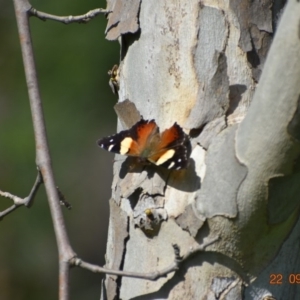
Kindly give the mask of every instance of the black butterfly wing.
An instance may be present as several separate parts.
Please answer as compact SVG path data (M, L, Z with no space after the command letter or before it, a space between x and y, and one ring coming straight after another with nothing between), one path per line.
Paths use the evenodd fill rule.
M97 142L100 147L108 151L124 155L133 156L140 156L147 145L149 138L155 134L159 130L154 120L149 121L141 119L141 120L128 130L122 131L114 135L107 137L101 139Z
M148 158L148 160L159 166L166 167L164 168L177 170L187 168L191 151L191 146L189 138L183 131L181 127L175 122L174 125L168 129L164 131L161 135L160 140L155 150Z

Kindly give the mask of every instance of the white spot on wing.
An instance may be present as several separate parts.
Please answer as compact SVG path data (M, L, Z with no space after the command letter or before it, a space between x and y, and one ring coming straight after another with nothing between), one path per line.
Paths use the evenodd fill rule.
M114 139L110 139L109 141L110 143L114 141Z
M129 152L130 148L131 145L133 141L132 138L128 137L127 137L124 139L123 140L120 145L120 154L124 155Z
M170 169L176 164L173 162L172 161L168 167L168 169Z
M175 150L173 149L171 149L167 151L156 161L156 165L160 165L164 163L168 160L174 156L175 152Z
M108 147L108 151L111 151L112 149L115 145L113 144Z

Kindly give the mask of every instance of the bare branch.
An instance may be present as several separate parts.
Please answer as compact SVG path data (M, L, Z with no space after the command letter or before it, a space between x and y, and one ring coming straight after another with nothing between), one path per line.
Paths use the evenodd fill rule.
M207 240L203 243L197 247L191 249L182 257L180 257L180 250L178 245L173 245L174 251L175 256L174 261L171 265L164 269L160 271L153 272L145 274L146 273L130 272L117 270L113 270L105 268L92 264L85 262L79 258L75 257L70 261L71 265L77 266L95 273L104 273L112 275L122 276L136 278L144 279L154 281L174 271L178 270L180 264L194 254L201 251L205 251L205 248L217 241L219 238L218 236Z
M33 187L30 192L29 196L24 199L27 199L26 203L25 201L25 206L30 207L31 207L32 204L36 194L39 187L43 182L42 174L41 173L39 169L38 170L38 174L35 182Z
M34 16L44 21L48 20L47 19L64 23L65 24L76 23L86 23L100 14L106 14L110 12L104 9L100 8L99 8L91 10L85 14L76 16L71 16L73 15L67 16L58 16L46 13L39 11L32 7L31 7L29 11L28 12L30 16Z
M36 156L36 163L42 175L45 186L53 223L58 248L59 266L59 300L69 300L69 262L75 255L69 241L61 209L59 197L54 178L49 151L45 123L36 70L29 25L29 19L31 6L28 0L14 0L15 13L17 21L21 47L26 78L33 122L35 140Z
M7 215L19 207L23 205L29 207L31 206L34 198L39 187L43 181L42 178L41 174L38 170L38 174L35 182L30 193L27 197L23 198L13 195L7 192L4 192L0 190L0 196L2 196L11 199L14 203L12 206L1 212L0 213L0 219Z
M65 261L60 258L59 259L59 300L68 300L69 298L69 272L70 270L68 261Z

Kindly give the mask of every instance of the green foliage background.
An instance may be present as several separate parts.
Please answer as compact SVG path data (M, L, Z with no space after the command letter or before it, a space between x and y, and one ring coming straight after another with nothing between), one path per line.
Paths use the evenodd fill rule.
M79 256L92 263L103 264L108 225L108 204L112 175L112 155L96 147L96 140L102 136L114 133L116 125L116 116L112 108L118 98L109 89L107 72L119 59L119 45L105 40L104 32L106 25L105 16L99 16L87 24L72 24L66 25L49 20L44 22L36 18L31 18L32 36L47 127L53 165L57 183L66 198L72 205L72 210L63 209L69 235L73 247ZM0 221L0 299L27 300L41 299L50 300L57 299L58 267L56 242L43 185L38 194L31 209L22 207ZM0 189L23 197L27 196L34 182L36 175L34 139L27 91L12 1L0 1ZM81 1L41 1L35 0L30 2L36 9L58 15L76 15L85 13L91 9L99 7L106 8L106 2L93 0ZM71 270L71 299L99 299L101 276L77 268ZM10 201L0 197L0 210L12 205Z

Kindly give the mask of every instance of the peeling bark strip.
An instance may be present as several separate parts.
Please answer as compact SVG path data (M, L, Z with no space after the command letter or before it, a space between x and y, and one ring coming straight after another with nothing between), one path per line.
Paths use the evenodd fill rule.
M107 247L107 251L112 254L113 260L110 259L110 256L106 258L106 267L111 269L118 270L122 270L123 264L123 260L125 252L125 248L126 242L129 236L127 225L128 219L126 215L115 203L112 198L110 201L110 223L108 237ZM106 285L105 283L107 299L114 299L118 293L118 287L117 276L109 275L106 279Z
M227 60L225 55L224 55L228 41L228 34L229 26L225 16L222 10L205 6L199 11L199 21L197 25L198 35L197 45L195 48L193 60L196 73L199 84L199 88L197 100L185 125L190 128L199 128L202 124L207 124L215 119L225 115L229 106L228 93L229 83L228 79ZM213 28L210 24L214 24ZM199 110L202 113L199 115Z
M138 16L140 5L141 0L114 0L112 1L108 1L107 10L113 12L108 15L108 22L107 27L105 32L107 40L114 40L118 39L121 35L131 33L133 34L139 30L139 25Z
M245 179L247 172L247 167L241 164L237 159L235 155L235 137L237 126L232 126L224 131L215 138L207 153L206 162L207 171L201 187L197 193L196 206L199 214L207 218L211 218L218 215L225 216L229 218L236 218L238 213L237 200L238 193L241 183ZM224 153L226 153L226 158L225 160ZM214 189L214 193L210 192Z
M144 119L154 119L162 131L176 122L188 133L192 132L191 142L193 147L189 169L178 172L170 172L155 167L126 172L125 163L119 162L114 164L113 201L127 218L123 225L128 227L128 237L123 254L123 270L146 272L162 268L170 263L173 253L172 243L180 247L182 255L203 242L204 238L219 235L221 239L205 251L195 255L183 263L178 270L154 282L139 279L123 278L119 282L119 299L262 299L267 297L294 299L300 292L300 285L276 287L270 284L270 274L285 272L283 276L300 271L300 262L298 256L300 196L299 181L300 168L299 107L300 84L299 2L290 1L284 14L269 58L266 59L283 1L237 1L187 1L148 0L141 2L138 14L139 34L132 35L122 34L119 101L130 99ZM110 262L120 259L108 246L107 256ZM252 104L252 98L259 79L259 87ZM119 126L119 130L128 124L122 120ZM112 233L114 216L109 227ZM259 77L265 63L264 73ZM111 7L118 1L111 1Z
M124 129L128 129L138 122L141 118L142 117L136 107L134 103L133 103L127 99L125 101L119 102L114 106L114 109Z

